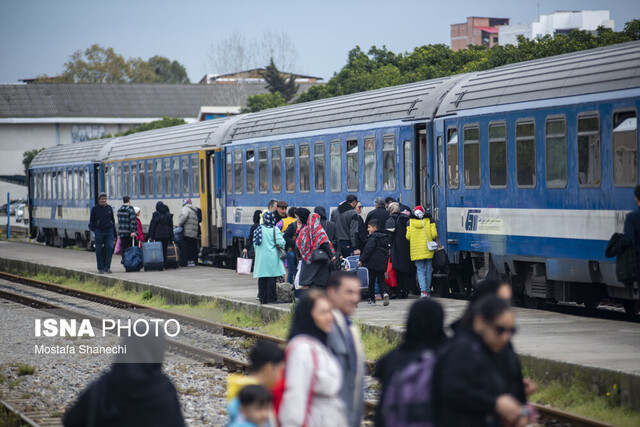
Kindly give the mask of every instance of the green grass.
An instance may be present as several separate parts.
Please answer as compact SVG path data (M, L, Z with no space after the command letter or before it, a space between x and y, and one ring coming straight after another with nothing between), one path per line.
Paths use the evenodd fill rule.
M31 375L35 374L37 368L33 366L28 364L19 364L18 367L18 376L24 376Z

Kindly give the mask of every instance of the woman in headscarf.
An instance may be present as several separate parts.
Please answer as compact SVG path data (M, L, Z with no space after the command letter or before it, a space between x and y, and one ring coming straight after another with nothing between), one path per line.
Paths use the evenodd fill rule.
M302 264L299 281L299 286L318 286L325 287L327 283L329 274L328 267L328 262L335 258L333 246L320 222L320 217L317 213L311 214L309 210L304 208L300 208L296 210L296 216L298 220L303 226L298 235L296 245L302 260Z
M402 344L396 349L383 356L376 364L376 370L374 374L380 381L382 388L380 396L380 401L376 409L376 427L386 426L381 411L386 390L394 374L420 358L424 352L428 350L437 351L447 339L444 330L444 311L439 303L430 299L422 299L412 304L408 317Z
M308 427L347 427L345 406L339 395L342 384L342 371L336 358L326 345L328 335L331 331L334 321L331 304L327 297L318 290L309 290L296 307L291 331L286 352L284 382L284 389L278 413L281 427L303 426Z
M246 241L245 248L243 249L243 253L248 255L250 258L254 258L255 254L254 252L253 239L253 235L255 230L260 226L260 222L262 215L262 211L258 210L255 210L253 216L253 223L250 229L248 237Z
M394 202L389 205L390 216L385 225L387 231L391 237L391 260L393 267L396 270L397 276L399 298L408 298L409 293L415 286L415 264L411 262L410 253L410 243L406 238L406 233L411 213L409 210L402 210L401 206L398 202Z
M258 296L261 304L273 303L277 301L276 292L276 278L285 275L284 266L278 255L276 245L281 248L285 249L285 241L280 230L276 229L275 217L273 212L267 211L262 214L263 223L255 228L253 235L253 244L255 251L254 278L258 278Z
M154 212L150 223L148 237L149 241L158 241L162 243L165 266L167 262L167 249L169 242L173 241L174 237L173 232L173 216L170 212L168 207L160 200L156 205L156 211Z

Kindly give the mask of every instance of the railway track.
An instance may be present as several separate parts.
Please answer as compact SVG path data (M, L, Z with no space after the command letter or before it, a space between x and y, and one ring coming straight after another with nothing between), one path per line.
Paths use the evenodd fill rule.
M0 278L14 282L115 307L128 310L142 309L164 318L173 318L182 322L196 325L202 328L222 331L223 335L266 340L285 345L287 340L253 331L173 312L94 293L75 289L6 272L0 272ZM175 341L167 339L169 350L201 362L208 366L223 365L230 371L241 372L246 372L249 366L246 362L218 353ZM595 427L602 427L610 425L574 414L540 405L532 404L538 410L540 417L539 425L548 426ZM52 303L5 290L0 290L0 298L9 300L43 310L53 309L57 310L58 315L62 313L71 317L89 318L93 322L98 323L102 320L96 317L78 313ZM368 399L365 403L367 418L372 419L377 403ZM373 372L376 363L370 361L366 361L369 372ZM20 412L20 416L30 417ZM11 408L10 403L4 407Z

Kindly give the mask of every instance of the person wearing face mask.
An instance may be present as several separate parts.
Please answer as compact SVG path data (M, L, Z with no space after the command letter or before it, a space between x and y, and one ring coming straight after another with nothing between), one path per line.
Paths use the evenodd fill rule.
M437 240L437 232L435 224L428 215L425 217L424 209L420 206L416 206L413 211L414 215L410 220L406 232L406 238L410 243L410 259L416 264L418 282L421 290L421 298L428 297L430 292L432 275L432 259L435 252L428 249L428 243Z
M507 302L495 295L489 295L478 302L474 309L470 329L462 329L456 335L444 348L434 369L433 388L433 397L436 425L442 427L511 425L509 426L523 427L533 421L533 417L526 406L522 404L509 392L509 388L502 374L498 356L507 346L516 330L514 312Z
M318 290L314 289L307 292L296 307L291 331L285 355L284 390L278 412L281 427L303 426L310 427L344 427L348 426L345 406L340 396L343 375L339 363L327 346L328 335L334 326L334 317L331 303L325 294Z

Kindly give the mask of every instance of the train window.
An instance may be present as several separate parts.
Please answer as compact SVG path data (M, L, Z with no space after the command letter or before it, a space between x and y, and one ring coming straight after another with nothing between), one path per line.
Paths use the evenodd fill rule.
M536 167L535 132L535 125L533 121L520 122L516 124L516 167L517 183L519 187L533 188L536 184Z
M295 192L295 160L294 145L289 145L285 147L285 178L286 186L285 188L287 192Z
M162 196L163 194L163 185L162 164L162 160L160 159L156 159L158 160L154 160L155 170L155 195L158 196Z
M138 166L139 182L139 193L140 197L146 197L147 191L147 183L145 167L145 162L141 161Z
M545 141L545 156L546 184L548 188L565 188L567 184L567 151L566 128L566 120L563 118L550 118L546 120Z
M228 151L226 155L226 178L227 190L227 194L232 194L233 186L232 177L233 179L233 174L232 169L233 165L232 160L232 155L230 151Z
M271 158L272 170L272 191L275 193L280 193L282 181L281 149L280 147L272 147L272 154Z
M490 186L505 188L507 185L507 154L506 131L506 126L503 122L499 124L490 124L489 129L489 170Z
M112 177L111 166L107 164L104 169L105 181L105 190L109 198L113 197L112 186Z
M78 181L77 179L79 191L78 192L78 199L80 200L84 200L88 197L86 197L86 193L87 189L84 184L84 169L79 169L78 172Z
M180 157L174 157L172 162L173 190L173 196L178 198L181 194L180 192L181 188L180 178L181 176L180 161Z
M330 141L330 183L332 192L339 192L341 189L341 176L342 172L341 161L341 152L340 141L339 140L335 141Z
M150 197L154 197L155 195L155 181L154 177L155 173L154 162L153 160L148 160L147 163L147 170L146 168L147 176L147 196Z
M599 123L599 115L579 116L578 121L578 180L581 187L596 187L600 186L601 178L601 149Z
M137 164L133 163L132 165L131 163L131 192L130 197L133 198L137 198L138 196L138 171Z
M242 194L243 185L242 172L242 150L238 149L234 151L234 167L235 189L235 194Z
M199 197L200 192L199 191L200 180L199 175L199 163L198 154L193 154L191 157L191 180L192 178L191 185L192 193L193 197Z
M117 198L121 197L120 190L121 192L122 184L122 165L120 164L116 164L115 167L115 190L114 194L115 198Z
M314 147L314 167L315 189L318 192L324 192L325 188L325 157L324 142L315 142Z
M42 199L46 200L49 199L50 181L50 175L47 171L43 174L44 176L44 183L43 188L44 190Z
M358 142L355 138L351 140L347 140L347 151L346 155L347 161L347 191L358 191L359 170L358 147Z
M163 160L163 174L164 180L163 178L164 186L164 196L170 196L171 194L171 159L167 158L166 158L164 159Z
M131 190L131 184L130 167L128 163L127 163L123 165L123 187L122 196L130 196Z
M182 194L185 198L190 196L189 195L189 156L181 156L182 169L181 167L182 175Z
M457 128L449 128L447 132L447 153L448 175L448 184L450 189L457 189L459 186L459 174L458 143L458 137Z
M364 141L364 181L365 191L375 191L377 186L377 179L376 145L376 141L375 137L367 137Z
M86 189L86 198L88 199L92 199L93 197L93 190L92 192L93 187L90 184L90 175L89 168L85 168L84 179L84 186Z
M200 183L200 192L204 194L206 192L205 189L205 177L206 175L205 170L204 159L200 159L199 177ZM197 193L199 192L195 191L197 195Z
M408 140L404 142L404 185L405 189L411 189L413 182L413 158L412 151L411 142L412 141Z
M300 191L305 192L310 192L310 160L309 143L304 143L299 145L299 158L300 180Z
M623 112L614 112L613 117L613 177L614 185L619 186L635 186L638 180L637 133L637 116L635 111L625 111Z
M255 191L255 154L254 150L246 150L246 179L247 193L253 194Z
M382 159L383 167L383 190L395 190L396 186L396 156L395 135L383 135Z
M260 193L266 193L268 190L268 157L266 148L259 149L258 168L259 190Z
M479 126L474 126L472 127L465 127L463 131L463 157L465 187L470 188L479 188L481 184L480 165L480 143Z

